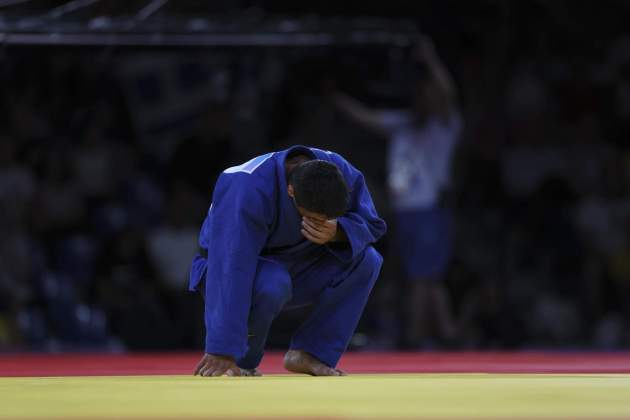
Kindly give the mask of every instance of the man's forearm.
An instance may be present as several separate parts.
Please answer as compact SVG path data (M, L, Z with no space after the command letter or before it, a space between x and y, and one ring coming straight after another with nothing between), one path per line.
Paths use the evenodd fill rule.
M380 123L377 113L373 111L357 100L343 93L337 92L333 97L333 102L335 107L351 118L354 122L377 135L382 136L386 134Z
M429 72L429 76L450 98L454 98L456 95L456 88L452 76L444 64L439 57L432 42L429 38L423 36L420 40L414 53L414 57L417 62L425 64L427 67Z

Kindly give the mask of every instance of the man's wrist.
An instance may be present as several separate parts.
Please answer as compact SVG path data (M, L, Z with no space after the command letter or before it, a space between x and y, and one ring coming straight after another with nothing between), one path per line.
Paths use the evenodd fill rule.
M220 342L214 338L214 333L212 337L207 334L205 346L204 351L207 354L214 356L229 357L236 360L243 354L238 347L231 343Z
M233 356L229 355L212 353L206 353L207 355L220 359L226 360L235 361L235 359Z
M337 223L336 233L335 234L331 240L331 242L347 242L348 240L347 236L341 225L342 224Z

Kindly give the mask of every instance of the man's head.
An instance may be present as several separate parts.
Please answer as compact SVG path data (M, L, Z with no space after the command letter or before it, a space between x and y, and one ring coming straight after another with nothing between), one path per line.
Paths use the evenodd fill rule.
M349 189L340 170L332 163L321 160L309 160L294 167L290 173L289 178L288 193L294 200L299 212L304 216L322 220L336 218L344 214L348 205Z

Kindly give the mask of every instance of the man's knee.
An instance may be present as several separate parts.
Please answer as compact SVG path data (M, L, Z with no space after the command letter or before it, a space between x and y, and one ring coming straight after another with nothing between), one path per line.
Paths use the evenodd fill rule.
M383 262L383 258L379 252L372 246L368 246L365 251L365 254L361 264L367 266L368 268L372 268L377 271L381 268Z
M366 248L364 258L362 262L363 268L368 274L370 287L372 287L376 281L380 272L383 262L383 258L377 250L374 247L370 246Z
M292 292L292 287L291 278L284 268L276 264L265 261L260 262L255 281L254 294L254 304L280 309L286 302L290 300Z
M370 288L372 287L378 276L383 262L383 258L374 247L370 246L365 249L362 257L353 270L356 279Z
M284 280L280 281L276 281L279 279L267 279L266 283L263 279L262 284L257 285L254 295L257 303L261 303L265 305L281 306L291 298L291 294L290 283L287 284Z

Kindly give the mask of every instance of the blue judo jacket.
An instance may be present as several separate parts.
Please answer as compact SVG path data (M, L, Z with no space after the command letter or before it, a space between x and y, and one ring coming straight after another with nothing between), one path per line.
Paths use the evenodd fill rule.
M377 213L361 172L338 154L304 146L295 146L283 151L270 153L256 157L241 165L226 169L219 177L213 194L212 203L202 226L199 238L199 246L208 250L207 258L197 255L192 262L188 290L197 291L202 281L206 280L205 297L206 353L229 355L239 360L247 351L248 319L253 290L253 285L259 257L264 254L281 254L289 258L296 257L312 248L322 246L308 241L301 233L301 217L288 194L284 163L287 156L298 150L314 158L332 162L340 169L351 191L351 195L347 212L337 219L349 240L345 246L324 246L340 260L350 262L361 255L366 247L378 240L386 232L386 225Z

